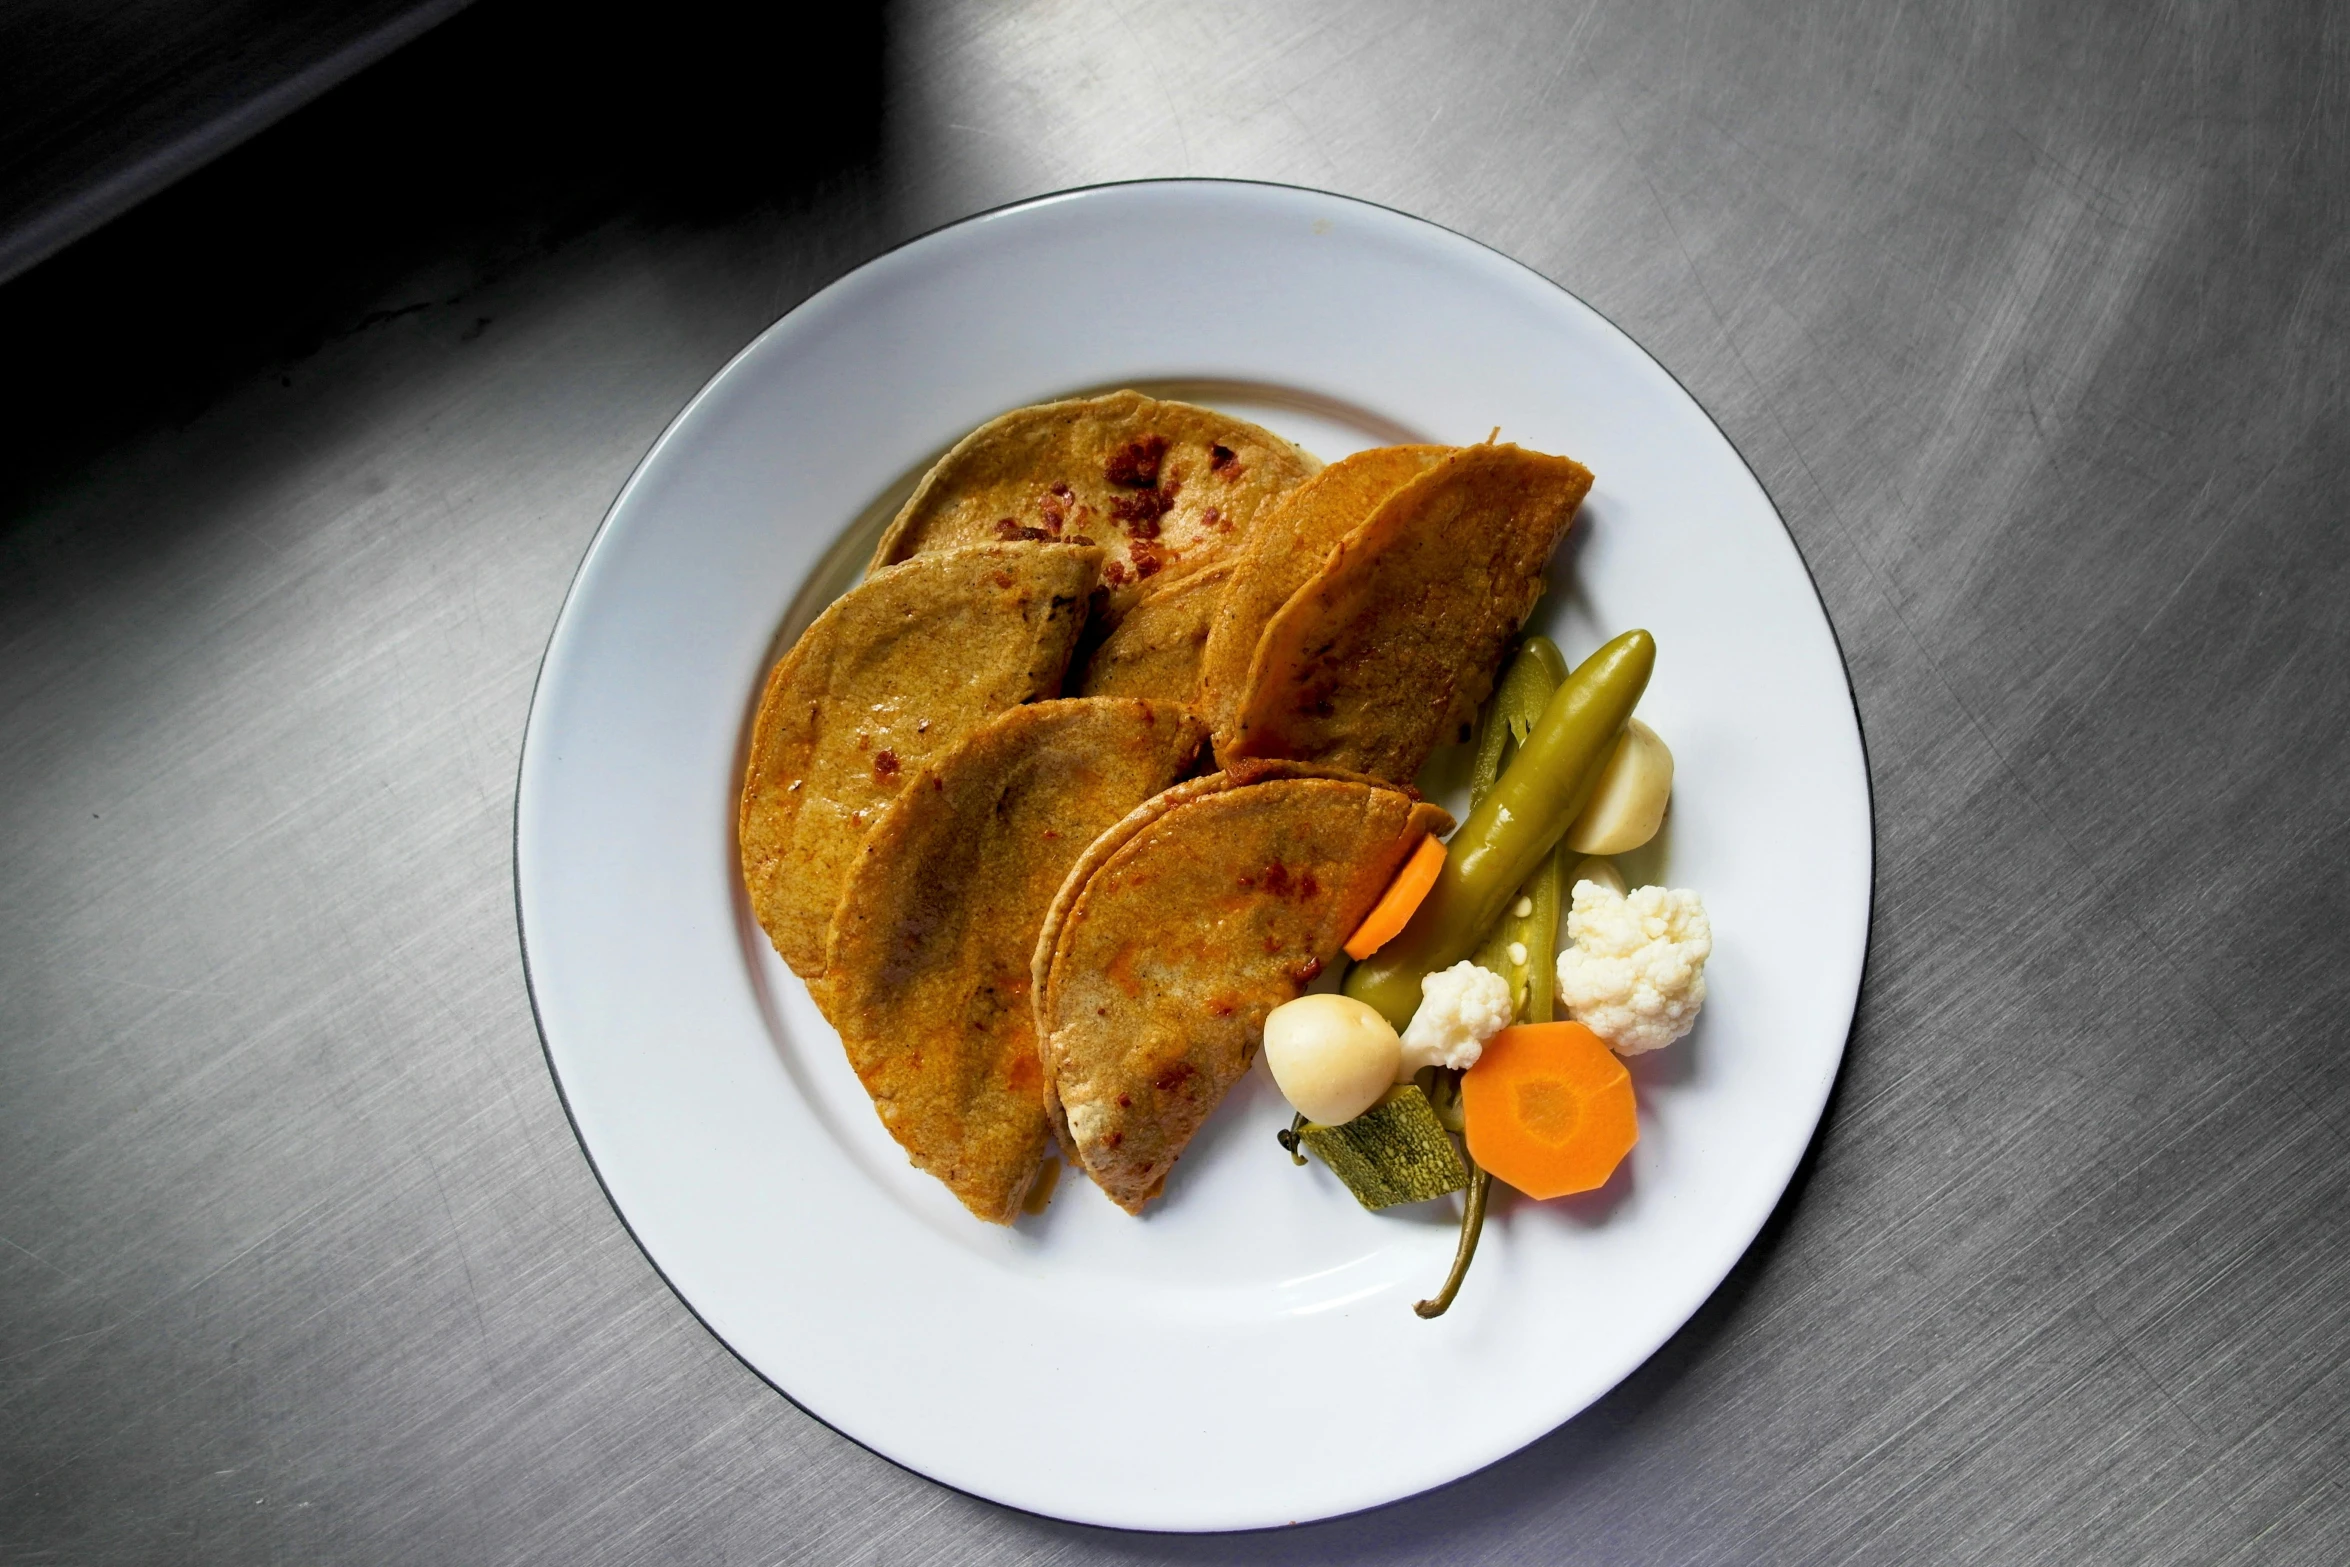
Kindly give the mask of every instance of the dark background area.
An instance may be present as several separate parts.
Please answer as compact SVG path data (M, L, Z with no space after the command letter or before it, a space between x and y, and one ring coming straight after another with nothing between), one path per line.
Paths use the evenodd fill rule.
M881 6L750 7L695 0L654 7L481 0L397 53L0 288L0 338L10 363L0 449L0 518L29 511L49 482L135 430L192 417L233 383L278 366L293 390L301 363L325 344L408 312L461 311L470 294L602 224L719 226L780 212L877 155L882 109L883 13ZM363 18L403 9L246 0L206 12L172 0L134 0L103 7L44 0L0 13L0 59L13 59L0 101L0 223L32 193L93 172L111 151L219 111ZM429 265L449 286L431 295L385 299L383 290Z
M459 8L465 0L15 0L0 10L0 282L395 48Z

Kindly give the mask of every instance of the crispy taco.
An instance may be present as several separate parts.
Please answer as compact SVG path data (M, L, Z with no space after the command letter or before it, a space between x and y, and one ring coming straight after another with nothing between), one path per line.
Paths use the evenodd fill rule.
M1102 621L1113 624L1150 593L1157 577L1171 581L1225 555L1270 505L1320 468L1313 456L1257 425L1197 406L1122 392L1015 409L983 425L959 442L932 467L886 531L872 559L875 570L929 551L982 542L1057 542L1081 537L1104 549Z
M1160 1191L1181 1150L1255 1057L1268 1011L1299 994L1322 972L1424 836L1451 827L1444 811L1376 778L1277 763L1251 765L1178 786L1136 810L1090 845L1064 882L1039 935L1032 966L1047 1108L1070 1156L1122 1207L1137 1214Z
M1332 553L1389 496L1455 450L1439 445L1404 445L1369 449L1334 462L1291 492L1258 523L1240 548L1227 585L1217 598L1214 618L1200 655L1198 692L1220 741L1232 735L1257 645L1269 621L1298 590L1318 575Z
M821 614L770 674L755 723L738 818L742 871L754 911L782 958L804 978L822 973L826 929L854 854L877 817L913 774L1002 710L1057 693L1103 557L1098 548L998 544L943 551L875 573Z
M1085 657L1076 688L1082 695L1139 696L1196 705L1201 696L1201 659L1230 575L1231 563L1219 561L1174 581L1142 600Z
M1411 779L1437 743L1465 731L1490 689L1502 651L1539 598L1547 563L1593 480L1575 461L1498 443L1457 449L1385 498L1275 614L1258 641L1238 708L1216 738L1220 762L1279 756L1357 770L1397 781Z
M1015 1218L1053 1142L1044 1106L1031 991L1032 956L1039 930L1069 868L1092 841L1182 775L1204 743L1205 725L1182 707L1123 697L1038 702L999 714L921 773L885 809L856 856L832 919L821 991L850 1059L888 1129L916 1165L942 1180L978 1217L1005 1224Z

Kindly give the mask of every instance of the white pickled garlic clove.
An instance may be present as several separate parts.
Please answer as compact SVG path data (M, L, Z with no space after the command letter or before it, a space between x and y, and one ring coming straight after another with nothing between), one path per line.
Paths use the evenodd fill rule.
M1400 1035L1374 1008L1341 994L1306 995L1278 1006L1266 1017L1263 1034L1265 1059L1278 1087L1294 1108L1311 1121L1325 1125L1344 1125L1376 1103L1396 1080L1402 1052Z
M1626 852L1647 843L1660 827L1669 800L1673 775L1673 757L1657 733L1634 717L1607 764L1588 804L1564 839L1571 851L1588 855L1608 855Z

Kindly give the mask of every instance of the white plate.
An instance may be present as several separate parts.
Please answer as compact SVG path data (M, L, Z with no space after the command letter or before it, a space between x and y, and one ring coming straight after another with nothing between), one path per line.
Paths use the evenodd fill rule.
M752 1368L844 1435L952 1487L1073 1521L1167 1530L1223 1530L1331 1516L1404 1497L1493 1463L1580 1411L1658 1348L1716 1286L1765 1221L1811 1136L1843 1051L1862 966L1871 884L1871 817L1862 748L1839 654L1804 567L1771 504L1729 443L1677 383L1610 323L1528 269L1432 224L1328 194L1231 182L1146 182L1055 196L971 219L876 258L764 332L693 400L632 476L587 555L550 642L530 716L517 796L517 894L532 995L551 1064L587 1153L636 1239L693 1311ZM1121 384L1191 396L1257 417L1329 458L1386 441L1507 439L1585 460L1598 480L1535 621L1577 658L1614 630L1646 624L1661 648L1643 711L1678 758L1670 839L1626 868L1703 891L1717 932L1708 1011L1689 1040L1636 1066L1642 1134L1627 1169L1589 1199L1498 1203L1459 1304L1435 1323L1409 1309L1442 1279L1455 1240L1452 1206L1366 1215L1320 1167L1294 1169L1272 1138L1286 1116L1260 1069L1212 1120L1147 1218L1126 1218L1082 1180L1066 1180L1048 1214L1005 1231L974 1220L891 1143L802 987L774 959L739 892L732 819L749 716L770 658L856 573L878 521L937 451L1004 408Z

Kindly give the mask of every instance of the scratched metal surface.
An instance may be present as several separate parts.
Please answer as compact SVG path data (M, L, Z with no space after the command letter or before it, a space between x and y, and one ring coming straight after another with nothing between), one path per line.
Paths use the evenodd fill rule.
M534 73L536 12L486 4L0 296L14 367L0 572L0 1562L2337 1562L2350 1558L2350 1066L2345 1066L2350 673L2350 13L2339 7L1840 3L914 4L806 54L852 102L778 133L768 66L630 40ZM541 644L601 509L680 402L773 315L887 243L986 205L1078 182L1162 173L1240 174L1324 186L1420 212L1524 258L1622 323L1685 381L1753 461L1812 565L1852 666L1877 792L1880 881L1869 973L1845 1072L1806 1173L1721 1295L1647 1367L1586 1416L1484 1475L1374 1515L1286 1533L1198 1541L1066 1528L946 1492L833 1436L762 1385L695 1324L626 1239L574 1144L540 1058L513 939L509 838L516 752ZM685 129L601 95L637 68L684 73L654 101Z

